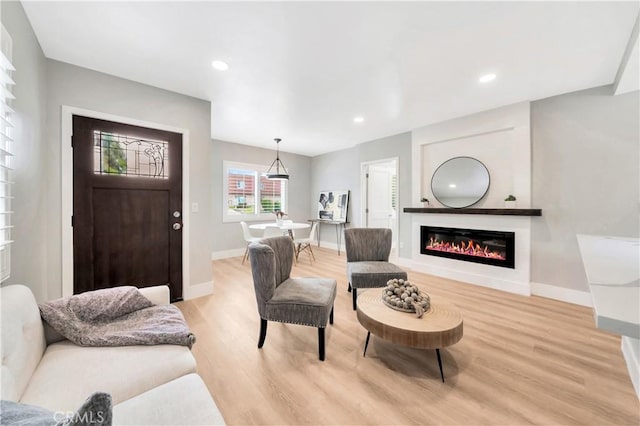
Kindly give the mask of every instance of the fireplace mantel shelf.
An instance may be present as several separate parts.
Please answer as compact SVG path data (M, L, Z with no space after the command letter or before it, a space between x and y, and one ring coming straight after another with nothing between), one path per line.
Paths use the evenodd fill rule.
M498 215L521 216L542 216L542 209L530 209L508 208L430 208L406 207L402 210L406 213L446 214L464 214L487 215Z

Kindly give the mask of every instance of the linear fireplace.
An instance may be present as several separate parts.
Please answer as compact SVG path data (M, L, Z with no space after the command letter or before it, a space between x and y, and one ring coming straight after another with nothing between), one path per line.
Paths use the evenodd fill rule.
M421 254L443 257L515 269L514 232L507 232L440 227L421 226Z

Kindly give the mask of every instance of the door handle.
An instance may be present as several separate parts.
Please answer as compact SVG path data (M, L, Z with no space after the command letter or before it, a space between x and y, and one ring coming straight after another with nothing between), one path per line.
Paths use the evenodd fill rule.
M181 229L182 227L183 226L179 223L174 223L172 226L173 230L177 230L176 231Z

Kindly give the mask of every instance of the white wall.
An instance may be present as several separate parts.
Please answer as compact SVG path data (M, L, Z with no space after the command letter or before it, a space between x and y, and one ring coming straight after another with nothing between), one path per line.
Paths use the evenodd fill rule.
M433 207L443 207L435 198L431 190L431 178L437 167L450 158L461 156L473 157L481 161L488 169L490 176L490 183L488 191L484 198L472 207L499 208L504 207L504 199L510 194L516 195L519 208L530 208L531 186L531 161L529 109L529 103L525 102L446 121L416 129L412 133L414 148L414 159L413 175L415 184L412 203L417 206L421 197L425 196L430 200Z
M212 278L210 257L213 231L211 226L212 204L211 188L213 177L210 162L212 151L212 143L210 137L210 103L205 101L56 61L48 60L47 130L45 140L47 162L46 183L40 190L46 192L46 232L42 235L32 235L33 239L44 239L47 245L48 297L61 297L61 258L60 254L61 232L61 178L60 161L61 109L63 105L185 129L189 131L189 175L184 177L189 179L190 202L199 204L199 213L183 212L189 223L189 246L185 247L189 254L190 276L184 281L184 296L188 298L210 289Z
M445 153L427 146L414 156L413 187L413 202L417 207L420 196L430 194L429 177L437 163L448 155L470 155L482 158L491 173L491 185L488 195L477 207L501 207L505 194L512 193L518 197L518 207L542 208L542 217L531 218L531 288L533 293L581 304L590 304L587 283L576 240L576 233L637 237L640 233L640 115L638 91L612 97L612 87L605 86L531 102L531 153L524 147L515 150L496 140L499 133L465 137L493 129L510 127L509 123L501 123L491 114L501 112L502 108L425 127L414 131L414 144L442 141ZM484 128L472 129L467 123L477 123L481 118ZM500 144L505 150L506 156L496 150ZM529 166L531 171L529 185L526 171ZM473 145L471 141L482 142L482 146ZM531 155L530 166L526 160L526 155ZM530 184L530 199L525 195Z
M359 163L397 157L399 170L398 177L398 240L399 244L398 257L410 257L411 227L411 221L409 215L403 213L403 208L411 206L411 181L412 173L411 150L411 132L404 133L383 138L360 144L356 146L358 153L358 163L357 167L359 173L360 167ZM358 205L357 216L360 216L360 205ZM361 196L361 190L358 185L359 192Z
M405 133L362 143L354 147L318 156L312 158L311 187L312 198L308 207L315 217L317 210L317 200L316 196L321 190L342 189L350 189L350 196L348 216L349 227L357 227L362 225L360 215L362 190L361 188L360 169L360 163L390 158L398 157L399 171L399 189L398 193L399 209L399 241L403 246L399 251L399 257L409 257L411 236L410 231L411 223L409 217L402 212L402 208L410 206L411 182L411 133ZM334 248L337 243L335 230L331 227L325 224L320 238L329 246Z
M314 219L317 215L318 195L320 191L333 190L350 190L347 217L348 227L360 226L360 217L359 213L360 205L360 171L358 155L358 151L356 147L346 149L329 153L311 158L311 181L310 192L312 196L309 202L308 209ZM324 243L329 247L337 248L337 238L333 225L321 225L321 244Z
M532 223L532 281L573 290L588 291L587 282L576 239L576 233L638 237L640 233L640 158L639 107L640 91L613 96L611 87L607 86L558 96L532 102L533 206L543 209L543 216Z
M210 185L214 206L211 225L215 230L213 237L213 257L235 256L240 249L240 256L246 246L239 223L226 223L222 221L223 211L226 207L223 197L223 161L235 161L253 164L263 164L270 165L276 156L276 151L217 140L213 140L212 166L213 172L213 180ZM310 201L311 157L288 153L280 151L280 158L290 174L288 185L288 197L287 218L299 222L305 222L313 216L309 208Z
M413 172L413 203L418 206L420 198L424 195L432 201L431 205L441 207L431 192L431 177L439 165L453 157L468 156L482 161L492 177L487 194L475 207L504 208L504 198L511 193L518 199L518 207L530 207L531 188L530 107L528 101L422 127L412 132ZM530 294L531 222L538 218L511 216L413 213L412 218L412 239L411 264L414 269L437 275L521 294ZM420 227L424 225L515 232L515 268L505 268L425 255L420 253Z
M51 279L47 265L49 250L47 243L47 217L49 210L46 200L47 169L49 168L49 160L44 142L45 106L47 92L46 69L46 60L20 3L3 1L0 6L2 11L2 22L13 39L13 56L12 61L16 69L14 93L16 98L12 106L16 112L14 134L16 138L13 176L15 198L12 202L12 207L15 213L12 218L13 225L12 236L15 242L12 246L12 259L11 276L4 284L24 284L30 287L39 302L50 298L49 285ZM57 246L55 251L60 252Z

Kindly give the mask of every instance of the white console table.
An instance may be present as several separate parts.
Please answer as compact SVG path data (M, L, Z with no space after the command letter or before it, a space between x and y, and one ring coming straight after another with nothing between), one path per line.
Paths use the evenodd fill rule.
M324 219L309 219L308 221L312 223L318 223L317 230L316 229L317 237L317 241L318 247L320 247L321 237L320 239L321 233L321 225L326 224L334 225L336 230L336 238L338 250L338 254L340 257L341 249L341 245L342 235L346 226L346 222L342 221L336 221Z
M621 346L636 393L640 396L640 369L639 365L640 345L640 239L579 234L577 237L585 270L587 277L592 298L595 322L597 327L621 335L622 339Z

